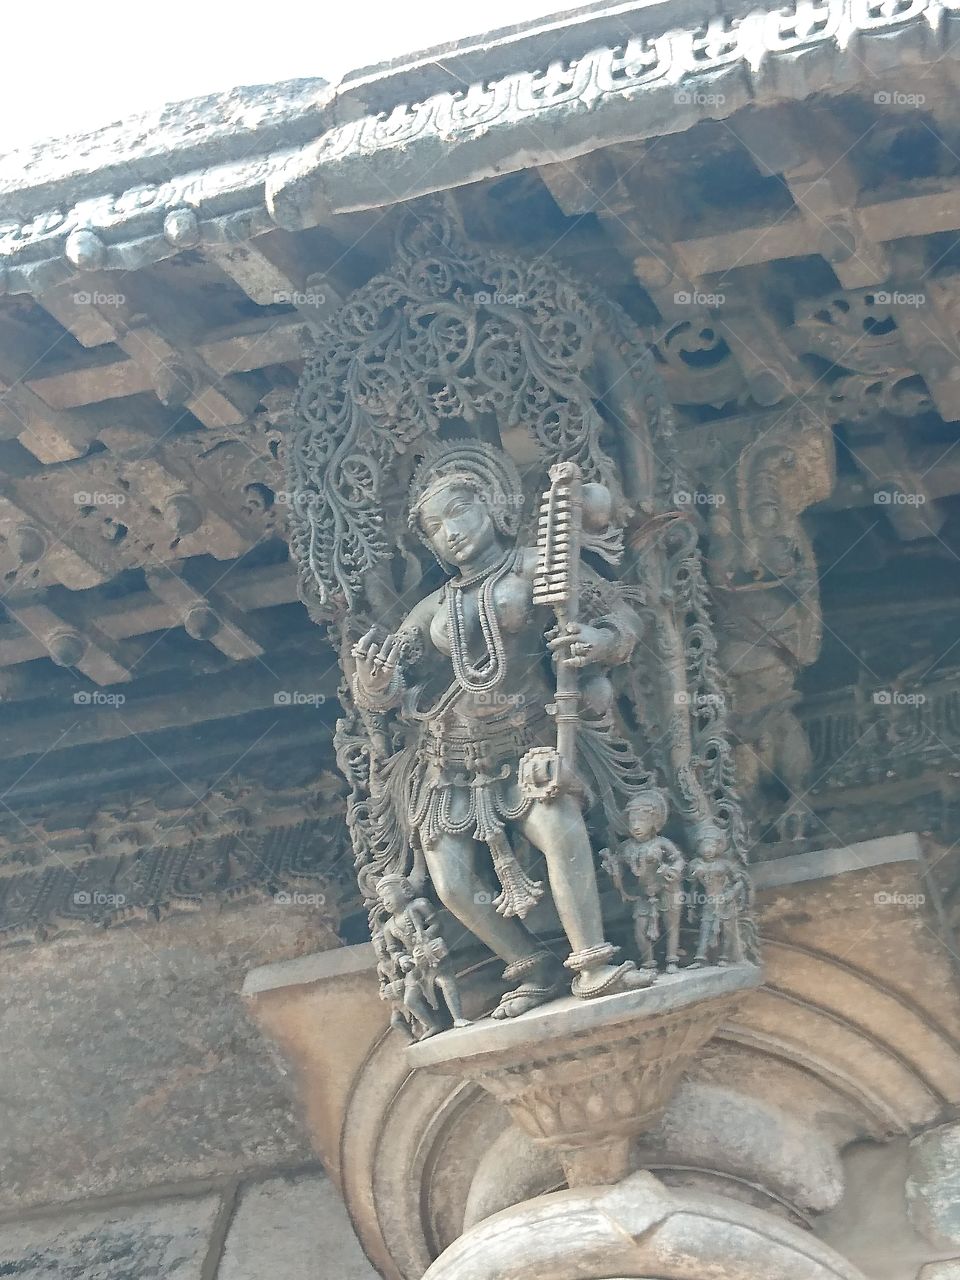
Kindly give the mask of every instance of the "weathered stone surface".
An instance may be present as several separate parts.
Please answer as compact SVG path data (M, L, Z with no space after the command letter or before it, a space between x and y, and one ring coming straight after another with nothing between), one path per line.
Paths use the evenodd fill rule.
M127 1207L105 1212L76 1214L0 1227L0 1275L26 1280L67 1280L180 1280L201 1280L221 1199L214 1194L199 1198L168 1201L144 1207Z
M654 1163L658 1152L665 1163L687 1168L723 1170L772 1189L787 1202L818 1213L835 1205L843 1194L843 1169L834 1146L818 1128L766 1102L702 1082L690 1081L679 1088L660 1123L643 1139Z
M10 952L0 982L0 1030L5 1046L0 1065L3 1124L0 1136L0 1210L115 1193L130 1189L305 1163L310 1149L263 1039L247 1019L238 992L251 960L276 961L331 942L318 908L270 904L206 912L153 925L90 932L62 942Z
M61 201L99 195L105 190L169 178L172 166L186 168L247 158L251 152L310 139L324 126L327 81L315 77L262 86L248 86L199 97L130 116L97 130L22 147L0 156L0 215L21 217Z
M257 1024L269 1042L275 1043L287 1063L313 1150L340 1181L340 1143L345 1112L361 1065L388 1028L389 1010L379 998L376 977L376 958L372 946L367 943L253 969L246 979L243 990L251 1020ZM403 1044L399 1036L391 1038L399 1052Z
M921 1135L911 1143L909 1169L906 1191L910 1216L914 1226L933 1244L942 1248L960 1244L960 1123L941 1126Z
M321 1175L274 1179L249 1188L243 1196L228 1235L216 1280L260 1280L269 1275L282 1280L319 1280L320 1276L338 1280L376 1280L376 1275L361 1250L338 1191L326 1177Z
M917 1280L960 1280L960 1258L950 1260L935 1262L923 1267L917 1276Z
M740 1205L721 1196L693 1194L667 1189L649 1173L637 1173L614 1187L562 1192L529 1201L494 1216L462 1235L427 1271L428 1280L494 1280L509 1274L512 1280L566 1280L573 1275L589 1280L620 1276L655 1276L663 1280L685 1280L697 1274L722 1280L756 1280L760 1275L775 1280L864 1280L863 1275L833 1250L770 1213Z

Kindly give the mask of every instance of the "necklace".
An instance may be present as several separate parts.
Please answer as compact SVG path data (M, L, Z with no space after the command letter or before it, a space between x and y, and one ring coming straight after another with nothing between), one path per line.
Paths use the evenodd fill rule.
M458 684L466 691L474 693L486 692L494 688L503 680L505 673L505 651L493 599L494 588L515 564L516 551L510 550L493 566L447 583L446 598L452 663ZM476 665L469 660L463 601L463 590L482 581L478 599L478 607L480 627L485 647L485 653Z

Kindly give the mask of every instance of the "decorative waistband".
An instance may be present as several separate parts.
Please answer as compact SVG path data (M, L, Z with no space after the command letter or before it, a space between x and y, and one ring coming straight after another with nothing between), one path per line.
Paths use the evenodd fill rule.
M473 720L450 715L426 723L421 741L422 756L439 764L458 764L475 767L493 766L511 759L516 759L530 746L541 740L542 731L548 720L546 710L536 703L520 708L514 708L501 716Z

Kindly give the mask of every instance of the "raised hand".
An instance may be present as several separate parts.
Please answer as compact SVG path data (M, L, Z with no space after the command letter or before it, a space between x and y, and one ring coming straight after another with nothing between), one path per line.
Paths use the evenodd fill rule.
M370 694L381 694L386 691L397 669L400 653L401 641L397 635L388 635L381 641L378 637L382 634L377 627L373 627L354 644L351 652L356 661L358 678L363 689Z

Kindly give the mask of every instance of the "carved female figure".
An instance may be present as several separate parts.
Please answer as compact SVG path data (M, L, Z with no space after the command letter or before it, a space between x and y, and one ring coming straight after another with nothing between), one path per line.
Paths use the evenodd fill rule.
M358 707L376 717L392 712L414 730L415 747L404 761L387 761L393 792L400 797L409 840L422 855L439 900L470 931L507 962L505 977L521 984L504 996L493 1016L512 1017L554 997L560 990L555 958L521 922L544 890L520 867L509 838L516 831L544 855L553 899L572 951L564 962L575 974L571 990L583 998L652 982L631 963L612 964L615 948L605 940L592 849L581 806L591 781L609 794L610 778L597 775L604 752L589 749L599 730L587 726L577 774L550 792L519 783L520 761L530 748L551 742L552 726L546 708L557 688L551 662L570 664L581 672L585 701L599 714L611 693L603 669L628 660L637 637L638 620L610 585L584 566L584 620L556 633L550 611L532 603L537 550L515 543L522 495L517 471L503 453L464 439L439 446L419 467L411 483L409 523L451 576L447 582L416 605L395 635L371 630L354 645L354 694ZM490 862L499 881L500 893L491 892ZM537 781L535 764L524 781Z
M691 967L702 967L715 958L719 965L743 963L747 955L744 933L752 939L750 911L752 904L752 888L745 868L729 855L729 841L725 833L714 824L704 823L698 834L699 857L689 863L688 872L695 889L695 896L703 898L697 951Z

